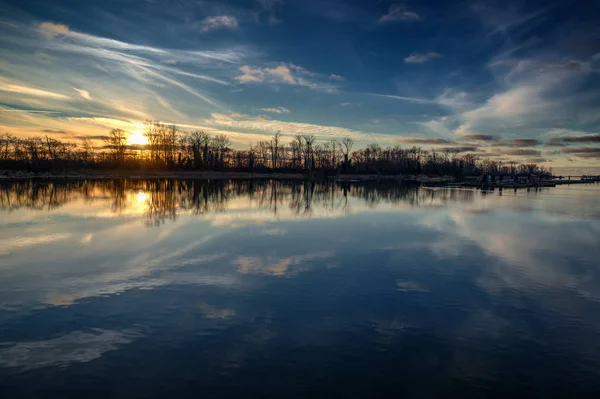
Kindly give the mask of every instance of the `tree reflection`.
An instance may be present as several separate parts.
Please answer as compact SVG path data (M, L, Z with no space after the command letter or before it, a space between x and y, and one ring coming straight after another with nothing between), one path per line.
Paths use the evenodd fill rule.
M293 180L188 180L162 179L148 180L134 179L117 179L113 180L45 181L22 181L4 182L0 184L0 210L9 211L24 207L32 209L50 211L72 202L90 204L99 201L106 201L114 214L131 213L140 213L148 226L158 226L169 220L175 220L180 212L202 215L227 211L231 201L236 199L236 207L240 200L255 208L268 209L276 217L286 208L296 216L311 217L316 207L327 212L351 212L351 202L362 202L372 209L383 203L395 205L406 204L412 206L442 206L448 203L460 201L473 201L476 192L444 189L433 190L395 183L369 182L356 183L346 182L320 182ZM143 201L139 200L139 193L143 193Z

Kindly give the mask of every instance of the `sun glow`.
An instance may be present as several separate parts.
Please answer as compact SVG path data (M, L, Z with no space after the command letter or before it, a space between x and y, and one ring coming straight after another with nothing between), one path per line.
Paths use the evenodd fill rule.
M130 133L127 139L129 145L144 145L148 144L148 139L143 134L141 130L135 130Z
M137 202L139 204L144 204L146 201L148 197L147 194L142 191L139 191L136 196Z

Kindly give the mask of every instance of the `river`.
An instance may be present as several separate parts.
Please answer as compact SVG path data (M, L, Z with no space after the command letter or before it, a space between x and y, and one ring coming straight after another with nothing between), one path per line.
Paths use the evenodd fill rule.
M326 397L596 397L600 389L600 184L486 193L476 190L370 183L311 183L299 181L236 181L116 180L106 181L3 182L0 186L0 388L3 397Z

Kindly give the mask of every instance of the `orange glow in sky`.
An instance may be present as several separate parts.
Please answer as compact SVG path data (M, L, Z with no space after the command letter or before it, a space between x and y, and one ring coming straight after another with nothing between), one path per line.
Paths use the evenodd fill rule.
M148 144L148 138L143 135L141 131L137 130L129 133L128 139L128 144L133 145L144 145Z

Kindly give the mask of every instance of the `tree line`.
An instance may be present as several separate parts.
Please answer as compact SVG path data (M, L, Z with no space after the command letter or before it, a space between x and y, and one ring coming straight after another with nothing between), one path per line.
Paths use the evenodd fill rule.
M200 130L184 132L173 126L167 126L157 121L146 121L143 132L149 144L141 145L128 144L128 133L121 129L112 129L103 140L104 144L96 147L90 138L77 143L63 141L46 136L40 137L18 138L9 134L0 134L0 165L1 169L23 170L36 172L81 169L172 170L219 171L294 172L321 171L332 174L346 173L361 174L420 174L461 176L485 173L500 174L528 174L551 175L551 170L536 164L504 163L486 158L481 158L472 153L461 153L450 148L443 151L427 150L420 147L403 148L399 145L383 147L376 143L369 144L365 148L353 150L355 142L350 138L319 141L311 134L298 134L286 141L280 132L275 133L271 139L257 142L244 149L233 149L229 138L224 134L212 134Z

